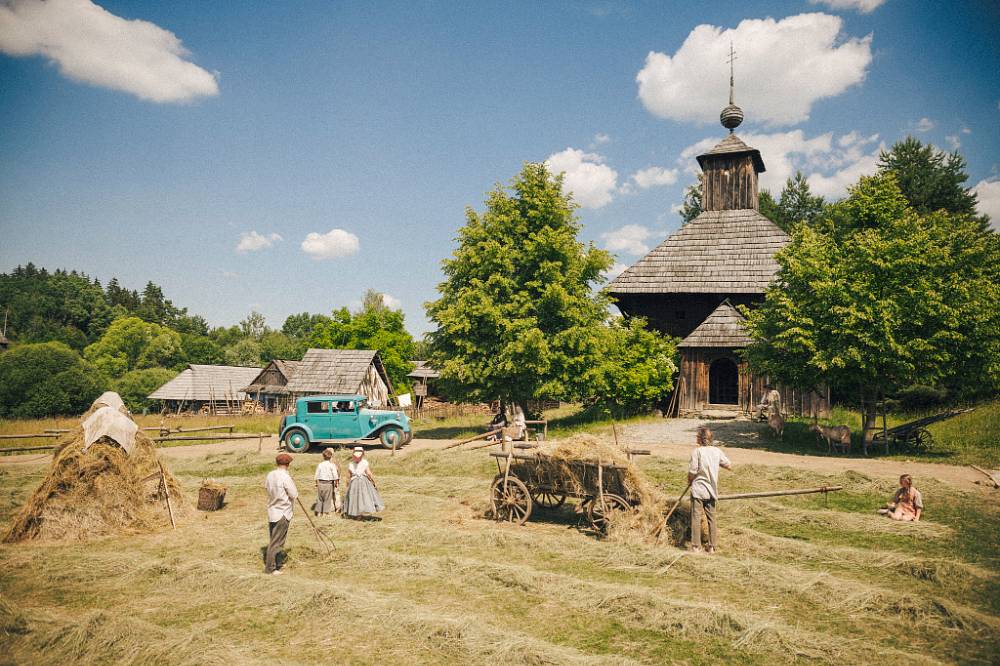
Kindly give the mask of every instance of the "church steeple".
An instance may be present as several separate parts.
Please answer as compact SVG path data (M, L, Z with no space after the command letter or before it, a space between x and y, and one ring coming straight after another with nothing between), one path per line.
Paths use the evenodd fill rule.
M729 103L722 111L720 115L720 121L723 126L731 131L730 133L741 124L744 117L742 109L734 103L734 62L736 58L732 42L730 43L730 55L729 59L730 67L730 80Z

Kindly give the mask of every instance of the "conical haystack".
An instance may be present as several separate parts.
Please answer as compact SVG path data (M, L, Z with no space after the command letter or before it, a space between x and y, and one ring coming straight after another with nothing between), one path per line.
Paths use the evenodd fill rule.
M15 517L3 540L13 542L29 539L62 540L80 540L116 534L146 532L171 525L163 490L164 483L175 518L190 511L178 481L159 465L154 443L140 431L136 432L130 454L110 437L102 437L85 449L83 421L103 407L112 406L132 420L126 409L114 403L115 394L104 394L83 416L79 425L67 434L57 446L47 476Z

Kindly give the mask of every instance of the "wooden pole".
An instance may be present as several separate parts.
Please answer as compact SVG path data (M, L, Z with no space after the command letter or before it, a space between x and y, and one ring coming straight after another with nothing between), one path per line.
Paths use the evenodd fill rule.
M491 435L501 433L503 429L497 429L484 433L447 445L443 450L454 448L458 446L491 436Z
M664 517L660 524L656 528L654 532L656 543L658 543L663 529L667 524L669 519L678 507L692 485L693 480L690 480L682 493L678 498L668 513Z
M990 481L993 484L994 488L1000 488L1000 484L994 475L984 469L979 467L975 465L969 465L974 469L985 475Z
M0 439L21 439L44 438L57 438L61 435L57 433L42 433L40 434L10 434L0 435Z
M258 453L262 453L262 445L263 433L258 433Z
M248 434L216 435L191 435L181 436L159 437L152 438L154 442L175 441L224 441L259 438L259 434Z
M784 490L744 493L718 496L716 500L752 499L757 498L779 496L785 496L806 494L823 493L842 490L843 486L824 486L816 488Z
M0 449L0 455L4 455L9 453L33 451L51 450L55 448L54 444L44 446L24 447L6 448Z
M157 461L160 471L161 485L164 491L164 496L172 528L172 529L176 529L176 525L169 497L169 489L166 482L165 473L161 462Z

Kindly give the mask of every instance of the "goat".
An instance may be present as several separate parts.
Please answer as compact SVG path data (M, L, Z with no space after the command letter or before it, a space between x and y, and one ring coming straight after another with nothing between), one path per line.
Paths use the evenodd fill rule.
M779 439L783 439L783 432L785 421L783 417L779 411L773 410L768 416L768 426L775 434Z
M816 433L818 437L826 440L828 447L826 452L832 452L838 450L846 454L850 453L851 445L851 430L847 425L825 426L819 425L817 421L808 429L812 432Z

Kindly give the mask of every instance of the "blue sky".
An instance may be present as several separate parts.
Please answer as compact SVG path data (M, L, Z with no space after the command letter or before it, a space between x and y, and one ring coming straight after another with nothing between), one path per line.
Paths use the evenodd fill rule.
M486 191L515 175L524 161L546 160L564 170L579 202L584 238L615 251L620 266L629 265L680 225L675 209L693 176L694 155L724 137L717 115L727 101L729 40L736 47L736 98L747 118L737 134L762 151L772 187L800 167L817 190L832 198L873 165L878 149L910 134L945 148L959 144L984 210L1000 220L1000 10L991 2L945 3L898 0L839 0L776 2L325 3L100 2L56 0L43 5L15 0L0 5L0 239L0 271L24 263L80 269L106 282L113 276L134 289L153 279L174 301L218 324L233 324L256 308L276 327L292 312L323 312L356 302L369 286L385 292L402 308L415 335L429 330L422 303L432 299L467 205L481 210Z

